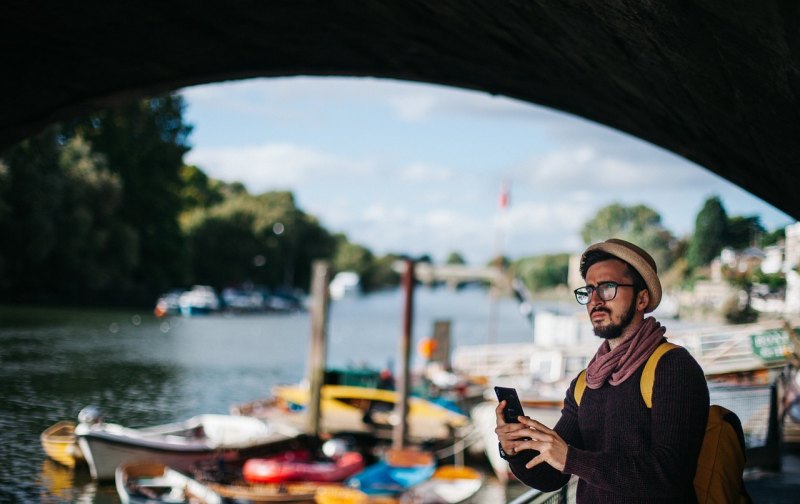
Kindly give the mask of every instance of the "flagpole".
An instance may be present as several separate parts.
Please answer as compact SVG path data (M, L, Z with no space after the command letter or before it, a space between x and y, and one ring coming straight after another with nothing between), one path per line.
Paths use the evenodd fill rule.
M495 242L495 251L494 258L495 266L500 270L503 266L502 262L503 260L504 228L506 212L510 201L510 189L507 181L503 180L501 184L501 188L499 201L500 217L496 231ZM497 341L497 298L499 294L497 286L493 283L490 286L489 324L488 333L488 345L494 345Z

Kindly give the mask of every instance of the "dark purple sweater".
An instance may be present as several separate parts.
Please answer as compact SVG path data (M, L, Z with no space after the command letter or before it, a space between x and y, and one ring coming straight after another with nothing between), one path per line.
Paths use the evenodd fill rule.
M531 450L509 458L512 471L524 484L545 491L553 491L566 484L572 473L578 477L577 499L578 503L695 503L696 499L693 487L693 478L708 416L709 395L704 373L693 357L682 347L663 354L656 368L651 410L646 407L641 395L640 380L644 366L617 387L606 383L599 389L586 388L579 407L574 400L575 379L567 391L562 416L554 428L569 446L564 474L544 463L527 470L524 465L539 453Z

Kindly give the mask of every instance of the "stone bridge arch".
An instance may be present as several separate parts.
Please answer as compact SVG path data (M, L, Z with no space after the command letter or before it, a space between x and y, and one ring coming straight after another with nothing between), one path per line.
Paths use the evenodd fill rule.
M724 177L794 217L800 217L800 129L798 64L800 56L800 9L791 2L727 2L720 0L688 0L667 2L563 0L377 0L289 1L247 0L192 2L11 1L0 5L2 69L0 84L0 148L31 135L47 124L130 98L197 84L261 76L320 75L372 76L443 84L500 94L562 110L602 123L668 149Z

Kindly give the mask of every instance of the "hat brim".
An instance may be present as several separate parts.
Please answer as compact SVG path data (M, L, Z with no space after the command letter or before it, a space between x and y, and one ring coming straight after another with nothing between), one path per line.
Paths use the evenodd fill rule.
M600 250L616 257L631 265L643 278L649 294L649 303L645 309L645 313L649 313L656 309L660 303L662 296L662 287L656 271L641 255L631 248L625 245L611 241L607 241L592 245L585 250L584 255L590 251L595 250Z

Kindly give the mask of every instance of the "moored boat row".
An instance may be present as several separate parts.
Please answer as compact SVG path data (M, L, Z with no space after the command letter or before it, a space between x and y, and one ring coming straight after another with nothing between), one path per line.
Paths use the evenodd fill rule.
M482 484L482 475L466 468L438 468L433 452L414 449L383 451L374 444L359 446L353 444L352 438L321 440L279 421L236 415L199 415L184 421L143 428L132 428L105 422L97 409L90 407L81 412L78 423L60 422L42 433L42 445L50 457L74 468L78 460L84 460L93 478L101 482L113 480L123 503L204 502L215 504L228 499L255 502L311 502L338 504L353 503L406 502L423 503L460 502L478 492ZM54 450L56 440L62 443Z

